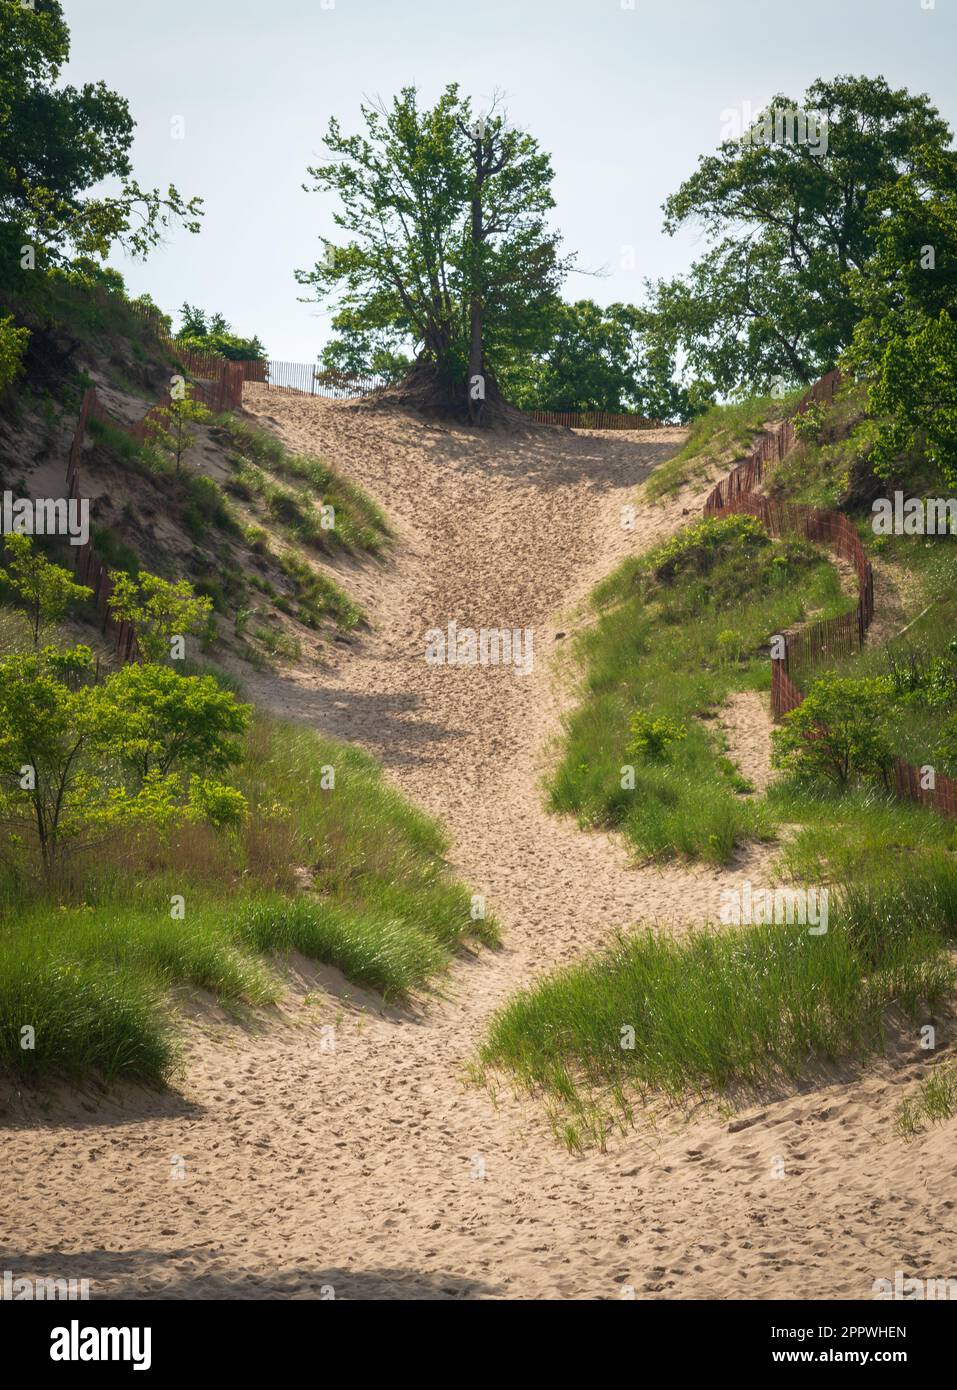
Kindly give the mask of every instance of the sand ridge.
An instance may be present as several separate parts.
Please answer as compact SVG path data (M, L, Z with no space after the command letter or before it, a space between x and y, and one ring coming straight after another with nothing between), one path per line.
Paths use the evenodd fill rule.
M710 1110L615 1137L606 1153L571 1154L555 1141L537 1100L469 1086L465 1073L491 1012L536 976L607 942L617 927L645 921L671 931L716 916L722 887L767 876L772 850L756 846L727 869L634 867L622 842L545 813L539 779L571 690L560 659L590 587L619 561L698 513L705 489L639 511L633 530L621 527L621 508L636 501L636 484L678 445L678 431L599 435L539 429L522 438L428 425L406 416L247 389L247 406L294 446L319 451L378 499L400 533L395 558L359 579L376 628L354 648L333 648L323 669L249 679L250 694L269 708L370 748L400 786L450 827L455 865L503 922L504 949L460 958L435 996L395 1010L302 963L281 1024L245 1032L200 1016L191 1034L189 1069L177 1094L64 1097L45 1112L33 1096L10 1105L0 1188L2 1265L18 1272L92 1278L95 1296L377 1298L870 1297L872 1282L902 1269L929 1277L952 1273L955 1163L950 1125L905 1146L892 1130L897 1100L922 1071L917 1049L858 1078L836 1074L728 1120ZM424 633L454 618L460 626L532 629L535 670L523 677L504 667L437 668L424 662ZM335 1051L322 1050L319 1028L335 1023ZM185 1178L170 1177L175 1157L185 1161Z

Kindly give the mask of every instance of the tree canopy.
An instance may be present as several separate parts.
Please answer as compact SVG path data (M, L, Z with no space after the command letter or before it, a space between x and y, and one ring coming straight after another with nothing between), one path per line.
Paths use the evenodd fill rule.
M952 132L926 96L891 88L884 78L840 76L812 83L800 104L779 93L768 106L773 114L814 113L821 118L820 139L800 139L800 125L779 125L785 138L766 138L770 129L763 116L739 139L726 139L716 153L701 157L697 169L663 205L669 234L690 223L702 228L712 245L686 276L656 285L654 294L662 323L685 353L689 369L724 393L739 387L766 388L778 379L806 384L830 368L851 341L859 313L848 292L849 275L861 271L875 252L880 226L879 195L919 166L923 150L948 145Z
M394 355L404 342L434 375L440 396L467 409L471 418L481 419L498 370L516 352L545 348L548 314L569 262L559 255L559 236L547 226L546 215L553 205L551 163L532 136L512 127L496 106L481 116L452 83L430 110L421 110L415 87L407 87L388 105L362 105L363 134L348 135L331 119L325 141L331 160L309 169L312 191L335 192L340 203L332 218L346 238L340 246L323 237L324 255L313 269L297 271L297 278L320 300L335 304L334 327L347 338Z
M0 0L0 282L9 284L21 265L24 246L34 248L38 264L64 264L75 254L105 257L115 243L134 255L145 256L174 220L182 220L190 231L198 231L202 199L184 200L175 187L145 189L133 177L130 155L135 125L126 100L100 81L77 86L59 84L60 74L69 57L70 39L60 0L39 0L27 7L18 0ZM116 192L92 194L89 190L107 179L119 182Z

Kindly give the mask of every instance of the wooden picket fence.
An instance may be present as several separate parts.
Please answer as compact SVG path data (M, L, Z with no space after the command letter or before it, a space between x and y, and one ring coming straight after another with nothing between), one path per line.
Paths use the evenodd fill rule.
M612 430L630 431L661 428L662 421L638 414L602 412L574 412L530 411L525 413L534 421L538 423L562 426L573 429Z
M797 633L783 633L783 651L772 658L772 712L778 720L801 704L805 698L795 679L796 672L806 672L861 650L874 613L873 569L856 528L847 516L837 511L775 501L756 491L770 470L786 456L797 438L792 418L764 432L748 457L715 486L704 504L705 515L749 514L759 518L770 535L800 534L813 541L826 543L855 566L858 582L858 602L855 611L811 624ZM894 760L893 789L899 799L922 804L945 816L957 816L957 780L936 775L934 787L923 787L921 772L903 759ZM816 401L832 401L842 379L839 370L832 371L810 388L799 404L796 415L802 415Z
M81 500L80 465L83 443L90 421L98 420L123 433L142 446L149 441L153 426L160 422L163 412L173 401L169 391L142 419L132 424L126 424L113 418L99 400L95 388L91 387L84 394L68 457L66 476L66 488L68 499ZM109 603L114 588L106 563L90 539L77 553L76 565L78 580L92 590L94 603L101 618L103 633L113 638L120 661L127 662L139 660L139 651L133 624L113 618ZM244 376L241 364L227 362L201 354L180 354L180 359L187 370L206 374L190 383L192 397L217 414L241 405Z

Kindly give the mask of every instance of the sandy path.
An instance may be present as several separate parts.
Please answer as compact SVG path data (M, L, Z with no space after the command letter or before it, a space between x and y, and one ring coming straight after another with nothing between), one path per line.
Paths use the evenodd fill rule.
M728 871L632 868L621 844L545 814L537 785L543 748L556 729L561 697L550 657L575 624L574 605L619 558L679 522L690 496L640 514L633 532L620 528L620 511L647 469L675 448L672 433L609 437L544 432L522 443L421 426L405 418L258 394L249 405L272 418L290 443L318 448L378 497L400 529L402 544L386 575L365 569L355 588L376 616L377 632L356 651L336 651L325 671L251 682L261 703L373 749L402 787L450 826L456 865L504 924L506 949L457 962L439 997L405 1013L390 1012L338 984L333 973L306 970L286 1009L286 1024L247 1034L207 1019L195 1027L188 1075L178 1096L63 1099L45 1115L35 1099L13 1102L0 1179L1 1266L25 1274L89 1277L100 1294L206 1297L277 1295L395 1298L566 1297L869 1297L872 1281L895 1271L946 1275L953 1243L954 1158L943 1129L907 1149L891 1135L894 1105L919 1064L884 1068L857 1085L833 1075L805 1094L768 1103L745 1127L706 1114L617 1138L607 1154L572 1155L553 1141L541 1106L527 1098L470 1089L462 1078L490 1012L532 977L607 940L617 925L651 920L675 928L716 915L721 886L761 879L768 850L754 851ZM428 667L423 632L455 618L460 626L532 628L537 662L527 677L502 669ZM318 1027L336 1024L336 1050L322 1051ZM185 1178L170 1179L176 1157L185 1159Z

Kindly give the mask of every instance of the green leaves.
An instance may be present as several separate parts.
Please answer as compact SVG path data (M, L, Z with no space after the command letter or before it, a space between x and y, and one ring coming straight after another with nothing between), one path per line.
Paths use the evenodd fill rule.
M78 87L57 85L60 69L69 57L69 34L58 0L46 0L34 9L21 7L15 0L1 0L0 15L0 279L8 284L17 274L23 243L43 252L49 264L66 263L75 253L104 257L116 242L134 256L145 256L174 221L181 221L190 232L198 231L202 199L184 200L175 188L143 189L133 176L130 154L135 126L126 101L100 81ZM91 197L89 190L107 180L118 180L118 191Z
M3 546L8 557L6 569L0 569L0 581L9 586L26 607L32 630L34 646L38 647L41 633L44 627L57 622L65 616L71 606L90 597L92 590L75 582L66 570L49 562L34 546L29 536L9 532L3 538Z
M809 382L831 367L850 341L859 312L848 293L849 278L862 270L874 252L881 224L880 200L921 160L921 150L947 147L952 132L926 97L890 88L883 78L841 76L812 83L800 104L779 93L768 106L773 110L820 112L826 122L826 148L797 140L752 144L727 139L716 153L700 158L698 169L664 204L669 234L690 222L702 226L713 245L685 278L656 286L658 313L685 348L692 370L727 393L740 386L766 390L780 376L786 383Z
M874 254L850 283L861 317L845 360L868 386L870 410L877 419L877 440L870 459L874 473L885 479L908 469L907 456L927 459L951 488L957 487L957 238L957 154L923 147L917 154L914 166L890 187L874 193L869 204L879 226Z
M452 83L429 111L419 110L416 88L407 86L388 106L363 106L364 134L347 136L334 118L325 136L330 162L310 168L308 191L333 192L340 203L333 220L345 234L340 245L324 239L324 254L311 271L297 271L297 278L319 301L332 300L336 309L334 324L345 336L325 360L328 366L371 372L378 352L386 369L398 370L407 347L435 366L441 378L464 389L477 308L486 364L493 377L517 349L545 349L548 339L543 309L551 305L568 263L558 257L558 236L547 229L544 216L552 206L550 161L530 135L513 129L493 109L478 126L471 104Z
M582 411L635 411L661 419L686 413L687 402L673 381L674 365L673 355L648 330L654 328L647 313L633 306L617 303L604 308L587 299L568 304L557 300L546 310L547 348L542 354L515 353L498 372L498 380L511 401L527 410Z
M196 596L187 580L171 583L151 574L142 573L136 576L115 572L110 575L114 586L109 602L112 615L117 619L134 623L140 652L147 662L161 662L170 658L173 639L204 631L212 620L212 602L209 598Z
M840 678L830 674L814 682L802 704L786 716L782 727L773 731L773 764L806 782L828 782L843 790L859 782L876 782L885 785L894 755L888 725L893 711L893 687L888 678Z
M66 652L47 647L39 656L0 658L0 823L9 844L36 843L45 874L54 875L67 849L92 842L112 827L148 827L165 830L186 820L204 820L220 828L236 826L246 814L243 794L214 777L240 761L250 712L211 677L186 677L160 665L127 666L99 684L92 683L92 653L82 647Z

